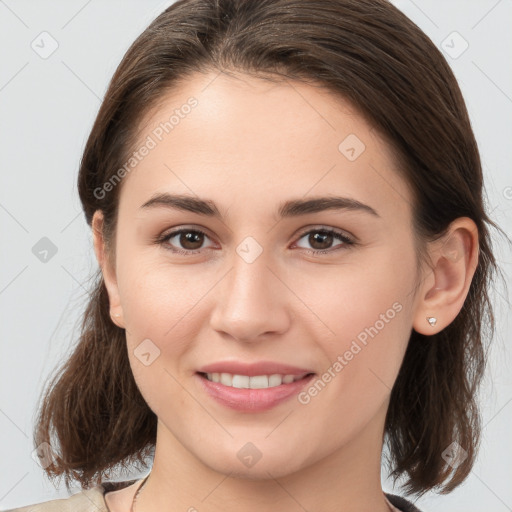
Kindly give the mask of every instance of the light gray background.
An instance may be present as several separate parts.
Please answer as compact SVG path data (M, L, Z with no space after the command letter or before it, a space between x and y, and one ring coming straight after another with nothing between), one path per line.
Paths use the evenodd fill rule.
M0 103L1 109L0 142L1 147L0 218L1 225L0 308L1 313L0 402L0 509L4 509L68 496L63 483L57 491L31 456L33 423L37 399L47 376L66 355L76 340L75 322L79 319L87 297L88 279L96 267L89 228L85 222L76 191L76 179L81 152L111 76L131 41L172 1L94 0L30 1L0 0ZM400 0L393 2L418 24L438 46L453 53L446 56L462 87L482 155L489 206L493 218L512 236L512 71L512 4L510 0ZM428 495L416 502L424 512L499 512L512 510L512 404L510 300L503 288L497 287L494 297L498 330L482 397L485 430L477 464L465 483L448 496ZM50 238L58 252L43 263L31 250L42 237ZM499 238L496 252L510 283L511 253ZM52 41L41 32L47 31L59 46L53 54L44 59L30 46L39 44L39 52L51 50ZM141 473L119 474L119 479L141 477ZM452 32L457 31L470 46L459 56L465 42ZM384 481L384 489L391 490L390 482Z

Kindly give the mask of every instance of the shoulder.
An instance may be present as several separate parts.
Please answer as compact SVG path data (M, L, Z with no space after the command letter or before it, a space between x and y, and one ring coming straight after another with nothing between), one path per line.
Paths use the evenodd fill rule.
M3 512L108 512L103 496L104 492L102 486L96 486L89 489L81 491L68 497L30 505L19 508L8 510Z
M385 495L391 504L395 507L401 512L421 512L413 503L404 498L400 496L395 495L386 493Z
M104 493L120 489L133 483L137 480L131 480L123 482L105 482L101 484L79 492L68 497L30 505L18 508L0 511L1 512L109 512L105 502Z

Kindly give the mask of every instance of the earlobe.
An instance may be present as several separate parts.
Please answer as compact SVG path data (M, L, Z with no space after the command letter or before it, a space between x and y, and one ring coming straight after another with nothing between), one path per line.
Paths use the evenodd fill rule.
M442 239L433 242L429 250L433 267L427 270L431 275L423 279L424 286L420 290L420 299L417 305L413 325L414 330L421 334L428 335L436 334L451 323L456 317L462 308L466 299L472 279L478 263L478 230L474 222L466 217L461 217L452 222L448 231Z
M98 210L94 213L91 225L92 229L94 249L98 263L101 268L104 282L109 296L110 314L112 321L119 327L124 328L123 314L116 277L115 268L111 267L109 255L107 253L103 232L103 214L101 210Z

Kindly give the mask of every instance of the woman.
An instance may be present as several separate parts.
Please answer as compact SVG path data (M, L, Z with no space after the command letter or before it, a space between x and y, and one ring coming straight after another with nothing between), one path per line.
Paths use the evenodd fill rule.
M248 511L299 510L416 511L411 499L384 493L379 482L384 444L392 478L405 477L405 493L419 496L432 489L450 492L467 478L476 456L480 432L476 392L484 370L484 327L494 325L488 291L495 265L488 228L492 224L482 202L483 183L479 154L460 89L444 57L414 23L385 0L179 0L163 12L132 45L114 75L85 148L77 182L99 265L98 281L84 317L80 343L44 396L35 434L47 476L79 481L84 491L67 498L16 510L52 511L68 502L70 509L149 512L155 510ZM107 481L111 469L141 461L154 449L152 469L145 479L115 484Z

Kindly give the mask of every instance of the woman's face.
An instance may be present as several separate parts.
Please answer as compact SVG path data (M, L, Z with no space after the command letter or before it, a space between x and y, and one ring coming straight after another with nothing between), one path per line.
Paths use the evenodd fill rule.
M236 78L213 74L194 76L168 94L143 124L134 159L126 164L120 197L116 244L115 270L106 278L113 312L119 314L117 322L125 327L131 368L143 397L159 419L158 446L181 447L201 463L217 471L255 477L281 476L303 469L324 458L349 454L356 445L380 457L384 421L391 389L397 375L412 328L416 307L413 290L417 279L410 192L395 170L391 151L351 106L325 91L297 82L272 83L243 75ZM295 366L298 379L304 372L316 374L272 389L240 390L218 383L206 383L199 370L218 362L217 373L265 375L294 373L291 369L270 368L267 363ZM172 206L173 200L147 202L166 194L190 198L189 204L208 201L196 211ZM264 364L259 368L229 368L230 362ZM340 198L338 209L318 198ZM235 378L237 385L246 385L248 378ZM183 233L162 238L181 229Z

